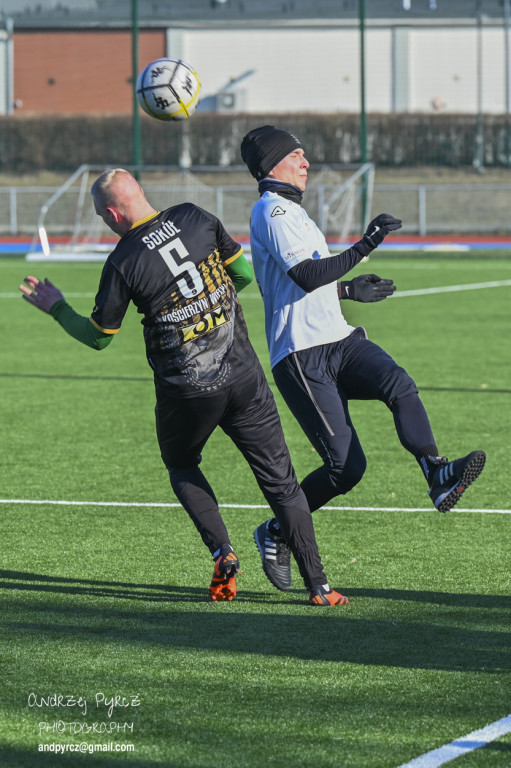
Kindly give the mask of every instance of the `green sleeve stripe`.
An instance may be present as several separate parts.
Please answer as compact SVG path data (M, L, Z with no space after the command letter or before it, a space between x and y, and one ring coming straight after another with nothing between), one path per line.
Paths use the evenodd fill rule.
M50 313L54 318L69 335L92 349L100 350L106 347L111 341L113 337L97 329L88 318L80 315L68 304L63 300L59 300L50 308Z
M235 261L225 266L227 273L233 282L238 293L251 283L253 279L253 274L251 266L244 256L240 254Z

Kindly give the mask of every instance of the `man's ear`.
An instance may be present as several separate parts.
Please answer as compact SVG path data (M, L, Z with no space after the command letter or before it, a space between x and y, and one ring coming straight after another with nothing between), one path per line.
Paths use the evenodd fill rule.
M119 223L122 219L122 217L119 211L113 207L109 206L106 210L107 210L114 221L115 223Z

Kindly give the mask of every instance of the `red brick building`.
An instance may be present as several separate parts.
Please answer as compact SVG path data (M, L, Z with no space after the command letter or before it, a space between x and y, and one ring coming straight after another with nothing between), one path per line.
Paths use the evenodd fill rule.
M129 29L75 29L56 30L20 30L14 32L13 41L14 58L13 73L13 100L16 107L15 114L23 115L31 113L69 115L102 113L130 114L132 110L132 37ZM155 59L166 55L165 29L140 30L138 47L139 69Z

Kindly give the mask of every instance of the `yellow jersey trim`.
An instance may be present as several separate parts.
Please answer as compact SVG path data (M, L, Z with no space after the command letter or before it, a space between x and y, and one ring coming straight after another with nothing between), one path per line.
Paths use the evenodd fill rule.
M240 250L234 255L225 261L223 263L224 266L227 266L232 263L240 257L243 253L243 247L240 247Z
M156 212L145 217L137 221L131 226L130 230L132 230L137 227L144 223L145 223L153 218L155 218L162 212L160 211L156 211Z
M89 320L94 327L99 331L105 334L111 335L115 334L119 332L120 328L116 329L106 329L102 327L98 324L90 317Z

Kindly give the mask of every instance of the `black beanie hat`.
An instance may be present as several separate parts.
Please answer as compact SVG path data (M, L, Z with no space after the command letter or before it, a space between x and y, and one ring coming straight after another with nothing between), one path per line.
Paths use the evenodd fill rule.
M301 147L299 140L288 132L266 124L249 132L243 139L241 145L241 155L251 174L258 181L266 177L269 172L288 154Z

